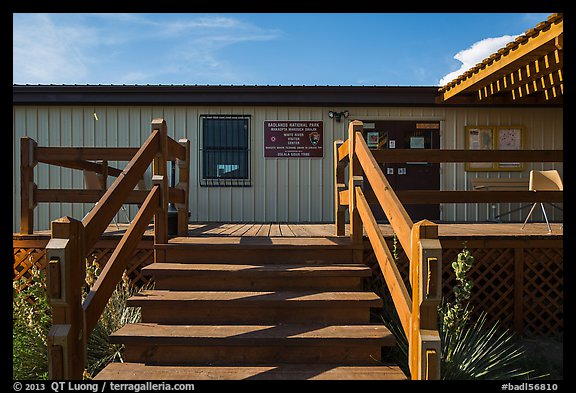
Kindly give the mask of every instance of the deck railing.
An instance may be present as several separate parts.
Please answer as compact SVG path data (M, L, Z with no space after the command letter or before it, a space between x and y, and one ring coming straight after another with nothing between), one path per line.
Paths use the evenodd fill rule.
M112 293L121 278L130 257L148 226L154 218L154 243L166 243L168 239L167 211L169 198L179 194L177 206L181 215L179 222L179 233L187 230L187 210L188 190L189 144L188 140L175 141L167 136L166 122L162 119L154 119L152 123L152 132L144 144L135 152L124 170L119 173L114 183L107 189L94 207L81 221L68 217L52 221L51 238L46 248L48 264L48 296L52 309L53 324L48 336L49 379L81 379L85 366L87 341ZM86 298L82 301L85 276L85 260L88 253L99 239L123 204L132 199L142 202L140 208ZM68 159L84 169L91 164L83 161L95 157L95 149L79 148L76 156L71 149L55 148L63 153L60 160ZM178 192L169 192L167 174L167 160L178 159L180 167ZM151 163L153 171L151 190L145 191L143 196L133 190ZM37 160L45 159L55 152L38 152ZM110 150L101 149L97 155L111 157ZM155 255L155 259L162 259L162 255ZM91 167L97 171L103 167ZM115 154L120 151L113 148Z
M557 162L563 162L563 150L493 150L425 149L391 149L377 150L369 150L377 163L396 163L417 162L440 163L491 162L529 162L534 163ZM563 202L563 191L541 191L535 192L527 190L490 190L479 192L472 192L472 190L396 190L395 192L402 204L468 203L501 203L536 202L559 203ZM343 212L348 204L349 193L340 188L335 196L341 215L336 216L339 230L343 234ZM338 165L342 168L343 162L348 153L348 142L337 141L339 161ZM377 203L377 198L372 189L365 190L366 198L370 204ZM335 182L341 185L343 182Z
M99 201L107 189L74 189L38 188L35 180L34 169L41 163L61 167L89 171L97 173L102 184L106 186L108 177L119 177L127 168L123 170L108 165L109 161L130 161L139 151L139 147L54 147L40 146L33 138L25 136L20 139L21 151L20 178L21 188L20 199L21 203L20 216L20 234L34 234L34 211L39 203L95 203ZM177 160L179 171L176 187L169 187L169 201L175 204L178 211L178 231L183 233L187 228L188 214L188 200L187 196L189 171L188 160L179 157L189 157L189 143L188 139L182 139L177 142L168 137L167 156L168 161ZM141 204L148 194L148 190L132 189L126 197L124 203L131 204Z
M412 379L439 379L441 349L437 319L437 307L441 299L442 250L438 237L438 226L434 223L425 219L414 224L402 204L509 202L562 202L564 193L555 191L483 191L405 190L393 191L378 163L433 162L562 162L562 150L519 151L419 150L402 149L370 150L362 136L363 122L354 121L349 124L349 137L347 141L335 141L334 146L334 199L336 236L345 236L345 212L349 209L350 237L358 250L356 258L360 261L364 229L371 244L408 341L409 348L408 363ZM407 289L370 208L370 203L376 203L380 205L409 260L409 279L411 294ZM348 180L346 180L346 167L348 167Z
M441 270L442 252L437 236L437 225L425 220L414 224L388 182L367 146L362 135L363 122L353 120L349 127L349 141L335 143L335 206L337 235L344 235L344 220L345 206L341 199L347 199L350 216L350 235L353 242L361 251L364 229L365 229L384 277L409 345L409 368L412 379L440 379L440 359L441 351L439 334L437 328L437 313L436 308L441 298ZM412 291L410 295L401 277L392 255L376 222L362 189L364 180L369 182L393 229L410 260L410 280ZM349 166L348 189L345 183L345 167ZM363 254L359 253L356 259L361 260Z

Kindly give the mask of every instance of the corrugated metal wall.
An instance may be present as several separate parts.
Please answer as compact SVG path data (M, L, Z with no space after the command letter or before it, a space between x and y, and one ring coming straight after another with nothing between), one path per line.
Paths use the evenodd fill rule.
M20 137L27 135L33 138L42 146L140 146L150 134L150 123L153 118L162 117L167 121L169 135L175 139L186 137L192 141L190 199L191 221L248 222L331 222L333 218L332 142L337 139L347 139L347 122L354 119L371 120L441 120L441 148L464 148L465 125L523 125L525 133L525 148L542 149L563 149L563 120L561 108L461 108L377 107L363 108L313 107L237 107L215 106L205 107L163 106L13 106L13 180L13 231L19 229L20 195ZM251 149L252 187L200 187L198 179L198 117L203 114L243 114L252 116ZM263 127L264 120L322 120L324 124L324 158L264 158ZM464 172L464 164L442 164L441 187L445 190L457 190L470 189L470 177L527 177L530 169L557 169L562 173L562 164L546 163L526 166L524 172ZM80 171L39 164L35 172L35 178L39 188L83 188L83 177ZM53 204L39 204L35 212L35 230L49 229L51 221L66 214L80 219L90 210L91 204ZM442 207L441 218L446 221L486 221L492 217L491 207L484 204L448 204ZM350 117L338 123L328 117L328 110L350 111ZM496 214L519 207L519 204L500 204L494 209ZM523 221L527 210L503 218L512 221ZM562 213L554 209L549 215L550 220L562 220ZM111 162L110 165L123 168L126 163ZM127 219L122 212L117 218L123 223ZM130 216L135 215L135 207L129 207Z

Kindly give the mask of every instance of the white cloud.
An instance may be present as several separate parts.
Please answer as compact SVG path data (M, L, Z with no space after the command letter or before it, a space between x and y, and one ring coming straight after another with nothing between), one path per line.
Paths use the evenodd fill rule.
M442 86L450 82L466 71L480 63L508 43L514 40L518 36L504 35L504 36L493 38L487 38L473 44L468 48L457 53L454 58L462 63L459 69L444 76L439 80L438 85Z
M215 16L201 16L193 14L177 14L168 16L155 14L13 14L13 83L18 84L152 83L178 83L192 71L197 75L220 75L232 80L241 78L232 71L225 59L225 49L238 43L273 40L279 36L279 30L261 28L235 17Z

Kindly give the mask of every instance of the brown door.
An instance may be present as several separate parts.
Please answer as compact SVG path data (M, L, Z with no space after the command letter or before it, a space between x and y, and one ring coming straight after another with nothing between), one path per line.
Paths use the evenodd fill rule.
M439 149L440 135L439 137L440 125L439 121L364 121L364 134L370 149ZM405 163L384 163L380 165L382 170L391 186L395 191L402 190L440 190L440 164L425 162L407 162ZM416 222L423 219L434 220L440 220L440 211L439 204L406 204L404 206L412 221ZM377 205L371 205L376 218L379 222L387 222L386 218L381 208Z

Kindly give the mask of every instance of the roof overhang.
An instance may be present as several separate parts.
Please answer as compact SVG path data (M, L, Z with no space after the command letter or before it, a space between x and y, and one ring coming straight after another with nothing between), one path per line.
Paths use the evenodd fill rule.
M437 87L431 86L418 87L408 86L265 86L215 85L13 85L13 105L257 105L310 106L435 106Z
M545 21L540 23L520 36L474 67L439 89L436 101L440 104L540 104L563 105L563 14L553 14Z

